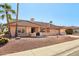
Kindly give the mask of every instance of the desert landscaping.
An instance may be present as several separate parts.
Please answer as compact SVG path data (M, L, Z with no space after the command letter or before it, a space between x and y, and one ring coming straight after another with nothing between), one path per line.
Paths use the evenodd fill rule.
M21 38L16 40L14 39L9 40L9 42L3 46L1 47L0 48L0 55L3 55L13 53L24 51L28 50L42 47L47 46L53 45L56 44L65 42L78 39L79 38L75 38L65 35L59 35L58 37L56 36L50 36L44 37L40 38L42 37L36 38Z

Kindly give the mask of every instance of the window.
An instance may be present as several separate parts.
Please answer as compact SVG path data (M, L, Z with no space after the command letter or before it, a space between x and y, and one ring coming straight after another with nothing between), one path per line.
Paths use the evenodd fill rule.
M25 33L25 28L23 27L18 27L18 28L17 32L20 33Z
M19 33L21 33L21 30L19 29L16 31Z

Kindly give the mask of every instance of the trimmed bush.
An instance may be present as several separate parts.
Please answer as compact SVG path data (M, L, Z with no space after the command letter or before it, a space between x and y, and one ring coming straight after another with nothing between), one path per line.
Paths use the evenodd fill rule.
M73 34L73 29L67 29L65 30L66 34Z
M3 33L8 34L10 33L7 31Z
M1 38L0 41L0 45L3 45L7 43L8 41L9 40L5 38Z

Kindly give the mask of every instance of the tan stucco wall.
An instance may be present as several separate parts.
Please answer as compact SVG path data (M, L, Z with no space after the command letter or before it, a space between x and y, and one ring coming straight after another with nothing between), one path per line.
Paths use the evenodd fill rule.
M51 31L49 32L47 32L47 31L41 34L44 35L54 35L59 34L59 30L55 29L47 29ZM65 31L67 29L60 29L60 34L66 34Z
M25 27L21 26L18 26L18 29L23 30L21 29L25 29L25 33L31 33L31 27L27 27L23 26ZM10 28L11 34L11 36L14 37L15 35L15 31L16 27L14 26L10 26L11 30ZM35 27L35 32L40 32L40 27Z
M14 37L15 35L15 31L16 27L14 26L10 26L11 36Z
M50 33L54 34L58 34L59 31L55 29L51 29L50 32Z
M67 29L60 29L61 34L66 34L65 31Z
M40 27L36 27L35 32L40 32Z
M46 28L44 33L42 34L47 35L55 35L59 33L59 30L54 29L50 29ZM31 27L19 26L17 27L20 29L24 28L25 29L25 33L31 33ZM11 30L11 35L14 36L15 36L15 31L16 27L14 26L10 26ZM40 32L40 27L35 27L35 32ZM60 33L62 34L63 32L65 35L65 29L60 29Z
M31 33L31 27L26 27L26 33Z
M54 29L46 29L50 31L42 32L41 31L41 35L54 35L58 34L58 30Z

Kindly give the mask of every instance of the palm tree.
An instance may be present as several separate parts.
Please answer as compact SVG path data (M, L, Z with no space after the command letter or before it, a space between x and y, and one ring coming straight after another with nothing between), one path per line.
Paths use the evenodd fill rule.
M49 21L49 27L51 30L51 24L54 22L50 21Z
M0 18L2 19L6 18L7 22L7 26L9 35L9 37L11 37L10 28L9 20L12 20L12 15L10 14L15 14L15 10L13 10L9 4L5 3L4 4L0 4L0 8L1 8L0 12L1 14Z
M50 21L49 23L52 24L54 22Z
M19 3L17 3L17 9L16 20L16 27L15 36L17 37L18 36L17 33L18 22L18 18L19 8Z
M50 25L54 22L50 21L49 22L50 27L52 26Z

